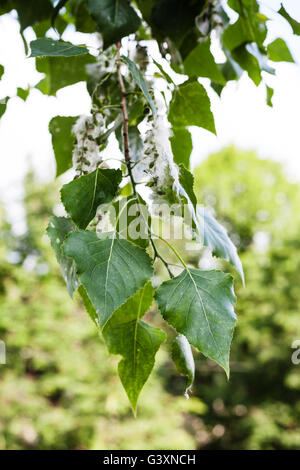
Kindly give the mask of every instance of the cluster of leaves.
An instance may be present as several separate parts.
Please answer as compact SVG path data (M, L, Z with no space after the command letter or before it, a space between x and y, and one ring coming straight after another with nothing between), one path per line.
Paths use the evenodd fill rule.
M300 297L298 288L300 275L299 229L300 225L299 209L300 199L299 184L288 182L281 165L271 160L258 158L255 153L229 147L211 156L195 170L195 190L198 197L203 199L215 209L242 250L241 255L246 278L246 288L237 286L239 320L232 348L231 376L229 385L210 363L199 358L196 362L196 377L193 390L209 407L206 415L194 415L194 427L200 430L197 446L206 449L298 449L300 444L299 365L293 364L291 357L294 351L293 342L300 337L299 312ZM170 367L165 367L165 373L170 375L166 382L169 390L179 394L181 383Z
M0 204L0 310L5 313L0 316L0 337L6 344L6 365L0 365L0 378L1 384L0 449L167 449L195 449L195 439L184 427L186 413L191 409L204 409L204 404L194 397L187 402L183 396L173 397L164 390L161 378L155 372L144 392L144 398L139 407L139 419L135 421L129 403L116 375L117 357L108 354L104 341L100 338L92 322L88 321L78 295L72 300L66 295L60 270L48 240L43 234L54 207L59 202L57 182L46 184L37 184L32 174L26 178L25 193L25 208L27 230L25 235L17 237L6 220ZM156 362L158 371L168 355L162 348ZM159 325L160 319L156 312L152 312L152 321Z
M165 338L164 333L141 320L155 298L164 319L180 334L173 349L173 358L180 372L187 374L190 387L193 374L191 345L224 368L229 376L229 350L236 318L233 310L235 302L231 275L218 271L205 271L189 268L177 253L183 271L175 278L168 264L157 251L150 222L143 222L147 237L145 244L123 236L117 222L111 232L96 232L94 228L98 206L119 201L127 190L130 198L138 204L139 216L145 204L136 183L134 167L144 160L144 175L149 175L161 155L166 162L170 186L158 190L157 181L147 181L153 192L158 192L170 203L175 200L188 207L192 217L193 236L209 248L213 254L232 263L243 278L243 271L235 248L224 229L208 211L198 211L196 197L193 190L193 177L188 168L192 145L189 126L198 126L215 133L216 129L208 95L199 78L209 78L213 89L219 94L228 81L238 79L244 70L257 86L262 80L261 72L275 73L267 61L293 61L292 57L283 39L279 38L266 46L267 18L261 14L257 0L228 0L226 10L234 11L239 17L233 24L219 1L139 0L132 2L125 0L62 0L54 5L48 0L39 3L39 8L25 6L21 1L7 0L1 7L1 13L17 9L22 32L28 25L32 26L38 38L30 43L31 57L35 57L37 70L46 76L36 87L45 94L55 95L58 89L85 80L91 97L92 122L86 122L85 127L73 135L74 117L56 117L50 123L58 175L63 173L74 164L73 147L82 141L82 149L77 149L76 178L61 189L61 198L68 217L51 217L48 232L70 294L78 290L92 319L101 331L110 351L123 357L119 364L119 374L134 411L141 390L152 370L156 352ZM172 131L171 143L175 166L168 149L157 150L146 160L141 123L149 124L154 133L158 113L155 100L155 77L163 80L171 95L171 100L163 93L166 104L165 113ZM102 40L98 56L92 55L87 47L49 38L47 32L54 24L61 35L70 23L84 33L100 32ZM112 132L117 138L124 156L125 173L97 163L93 172L88 141L93 141L100 158ZM155 260L165 263L171 278L155 290L151 282ZM135 47L134 61L126 55L120 55L121 40L129 34ZM217 63L211 51L211 37L219 41L226 59L221 65ZM157 40L161 56L160 63L149 58L148 40ZM298 35L297 24L282 7L279 12L290 24ZM174 81L173 72L189 77L178 86ZM148 83L143 75L152 65L157 69ZM96 129L100 119L105 129L95 136L90 129ZM273 91L267 87L268 104ZM172 73L166 73L165 65L171 66Z

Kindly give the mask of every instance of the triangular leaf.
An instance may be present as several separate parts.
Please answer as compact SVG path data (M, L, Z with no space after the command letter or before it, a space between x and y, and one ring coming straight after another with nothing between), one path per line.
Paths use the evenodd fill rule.
M133 8L129 4L127 0L87 0L87 7L91 15L95 21L103 38L104 45L104 49L122 39L123 37L135 32L139 27L140 23L140 19Z
M115 196L122 178L122 173L120 170L110 169L96 169L96 170L86 175L84 175L63 186L61 190L61 198L67 212L78 227L84 229L94 217L97 209L100 204L109 203Z
M215 134L216 133L213 115L210 108L210 102L205 89L198 81L187 81L175 89L173 95L172 100L170 104L169 119L171 123L174 127L184 127L193 125L205 128Z
M119 307L148 281L153 274L153 270L150 258L147 253L140 248L121 238L115 232L97 235L96 233L88 231L78 231L70 234L63 245L63 253L74 260L76 264L78 276L95 308L100 320L101 327L103 328L115 310Z
M29 87L26 89L25 89L18 87L17 90L17 96L23 100L23 101L27 101L26 100L28 96L30 91L30 87Z
M52 136L52 143L56 161L56 176L59 176L72 167L72 154L73 146L75 138L72 134L72 129L78 117L72 117L56 116L50 121L49 126L49 130Z
M180 334L173 340L172 349L172 358L176 366L178 371L182 374L187 376L187 381L186 386L185 395L188 399L194 379L195 375L195 365L192 350L190 345L187 339L184 335Z
M208 77L213 81L225 85L226 81L219 68L210 50L210 38L207 38L199 43L195 49L193 49L184 61L184 73L192 77L194 76L199 77Z
M74 230L74 226L70 220L64 217L60 217L52 216L50 219L49 224L47 228L47 233L51 241L51 245L55 252L57 260L60 265L63 277L66 283L68 291L72 298L74 291L78 288L79 282L76 273L76 267L74 261L66 257L62 252L62 245L67 235Z
M229 354L233 331L236 321L236 317L233 309L236 299L233 290L233 284L231 276L220 271L204 271L186 268L180 275L162 284L157 291L156 298L158 305L165 320L176 329L178 333L185 335L188 341L207 357L215 361L223 368L229 377Z
M286 62L294 62L294 60L292 56L288 47L285 42L282 38L277 38L267 46L267 50L269 59L275 62L285 61Z
M153 303L153 288L150 281L124 304L115 311L103 330L103 334L110 353L124 356L119 363L118 368L119 376L135 413L138 397L153 368L155 359L155 355L161 344L165 339L165 333L159 329L153 327L140 320Z
M76 56L90 53L85 46L77 46L72 44L68 42L46 38L40 38L30 42L31 53L31 57L41 57L45 56L60 57L65 57Z

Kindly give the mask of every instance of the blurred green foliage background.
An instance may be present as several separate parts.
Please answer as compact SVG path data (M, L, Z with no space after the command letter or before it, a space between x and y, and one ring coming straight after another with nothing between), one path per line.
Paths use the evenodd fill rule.
M235 333L231 355L231 377L229 383L219 367L195 352L197 373L192 396L188 401L183 397L185 378L178 375L170 359L169 343L159 352L153 374L141 395L137 419L134 418L116 372L117 357L109 356L103 342L78 300L75 304L69 298L48 240L44 232L50 215L58 202L56 183L41 186L34 182L32 174L27 176L25 204L28 230L23 237L16 237L0 208L0 339L5 341L7 349L7 365L0 365L0 449L287 449L300 449L300 365L291 364L292 342L300 337L300 197L299 186L288 182L280 165L272 161L258 159L254 153L228 148L211 156L195 170L195 187L199 202L211 207L220 221L226 226L240 252L246 276L246 288L242 287L237 275L232 271L236 279L238 326ZM219 262L211 260L205 250L201 254L200 265ZM190 264L198 264L199 253L186 252ZM154 323L160 324L161 319L154 306L149 315ZM231 271L230 265L222 266Z

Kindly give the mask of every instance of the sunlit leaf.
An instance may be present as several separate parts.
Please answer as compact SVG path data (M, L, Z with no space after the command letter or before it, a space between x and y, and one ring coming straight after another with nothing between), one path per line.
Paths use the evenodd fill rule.
M208 77L213 81L221 84L225 84L226 82L210 50L210 38L207 38L199 43L196 48L192 50L183 63L184 67L184 72L191 77L195 76Z
M172 125L175 127L197 126L202 127L216 134L214 118L210 108L210 102L205 89L198 81L187 81L175 89L173 95L172 100L170 104L169 119Z
M275 62L285 61L286 62L294 62L294 60L292 56L288 47L285 42L282 38L276 38L272 43L268 44L267 49L269 59Z

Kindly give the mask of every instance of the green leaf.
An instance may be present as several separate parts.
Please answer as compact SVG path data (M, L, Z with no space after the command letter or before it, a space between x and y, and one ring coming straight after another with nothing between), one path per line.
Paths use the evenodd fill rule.
M182 127L173 127L172 130L173 135L170 138L171 146L174 158L174 162L178 164L182 163L188 169L190 165L190 156L193 148L191 134L186 128Z
M137 197L133 196L119 200L114 203L115 213L117 218L116 229L120 236L141 247L142 248L146 248L149 244L148 228L151 224L151 218L146 203L139 194Z
M41 38L44 37L51 27L51 22L50 18L48 18L34 25L33 28L37 38ZM68 25L68 22L63 19L62 16L57 16L55 24L55 28L60 35L62 35Z
M278 13L282 16L288 21L292 28L294 34L299 35L300 35L300 23L290 16L281 3L281 7Z
M86 70L86 66L91 63L94 63L96 59L92 56L88 54L70 57L47 57L43 58L37 57L36 64L37 71L46 74L46 77L39 82L35 87L45 94L51 95L55 95L58 89L68 86L81 81L86 81L88 77Z
M17 90L17 96L21 98L23 101L27 101L26 100L28 96L30 91L30 87L29 87L26 89L25 89L18 87Z
M1 79L4 73L4 66L0 64L0 79Z
M247 51L253 55L258 60L259 66L261 70L271 74L275 75L275 69L269 65L269 61L265 49L259 48L256 43L251 43L246 46Z
M68 1L69 0L58 0L58 1L55 6L51 17L51 25L54 29L55 27L55 22L60 10L65 6Z
M1 0L0 5L0 15L6 13L13 9L17 10L18 15L18 19L20 23L21 29L21 33L29 26L31 26L47 18L50 18L53 11L53 7L50 0L38 0L40 1L32 0L12 0Z
M248 72L249 78L251 78L255 85L258 86L260 83L262 78L261 75L261 70L258 59L253 55L246 49L245 45L241 45L232 51L232 57L240 66L244 70Z
M184 52L188 49L187 53L194 47L194 43L197 39L196 28L196 18L202 11L204 2L192 0L137 0L138 6L145 20L151 28L153 37L160 42L164 41L166 37L173 42L172 49L176 46L180 50L181 56L185 56ZM192 47L189 46L192 41Z
M214 118L210 108L210 102L205 89L201 84L196 81L187 81L175 89L173 95L172 100L170 104L169 119L171 123L174 127L198 126L208 130L215 134L216 134Z
M223 42L226 48L230 51L243 44L248 43L256 42L259 47L261 47L266 37L267 31L264 18L263 19L258 15L259 7L256 0L245 1L233 0L229 0L228 5L239 13L239 19L234 23L228 25L223 34Z
M238 255L236 248L230 239L224 227L211 215L207 209L202 208L197 212L198 218L200 221L200 226L203 227L203 244L211 249L213 255L224 259L230 262L236 269L240 275L240 276L244 284L244 276L242 264Z
M193 383L195 375L195 365L192 350L190 345L188 341L184 335L180 334L173 340L172 349L172 358L179 372L180 373L187 376L187 382L186 386L185 395L188 399L191 388Z
M162 65L157 62L154 58L152 58L153 62L160 71L162 75L166 80L169 84L174 84L174 82L167 72L166 73Z
M147 282L144 287L115 311L111 318L106 324L103 330L103 335L110 353L124 356L118 364L118 372L122 383L135 413L138 397L152 370L154 365L156 353L160 347L161 343L165 341L165 333L159 329L151 326L141 320L146 311L149 309L153 301L153 289L151 282Z
M86 0L69 0L66 6L67 10L74 19L76 30L81 32L88 33L93 33L96 31L97 27L96 23L92 18L87 8L87 4Z
M152 110L154 116L157 112L153 101L150 94L146 83L140 71L135 64L135 63L128 58L124 56L122 56L122 60L126 63L132 76L137 84L140 88L149 104Z
M294 60L290 52L290 51L285 42L282 38L276 38L272 43L268 44L267 49L269 59L275 62L285 61L286 62L294 62Z
M41 57L45 56L50 57L68 57L73 56L84 55L89 53L88 49L84 46L76 46L68 42L46 38L40 38L30 42L31 53L31 57Z
M179 182L181 186L181 191L181 195L184 196L188 203L190 203L193 207L196 212L197 203L197 199L193 189L194 182L194 178L192 174L189 170L185 168L183 164L179 164ZM182 191L183 188L184 191Z
M147 253L140 248L123 239L122 240L116 232L96 235L98 234L88 231L78 231L70 234L63 245L63 253L74 260L76 264L78 276L94 306L99 317L102 330L114 311L124 303L129 298L135 294L137 290L141 289L153 274L153 270L150 258Z
M113 44L119 41L124 37L137 31L140 25L140 19L133 8L129 4L126 0L87 0L87 7L91 15L95 21L103 38L104 45L104 49Z
M9 97L4 97L6 98L0 99L0 118L2 117L6 110L8 99L9 101Z
M111 202L115 196L122 178L122 173L120 170L110 169L96 169L96 170L86 175L80 177L63 186L61 190L61 198L67 212L78 227L84 229L95 216L98 206L102 204Z
M232 277L219 271L201 271L197 269L190 269L186 268L180 275L162 284L156 292L156 301L165 320L176 329L178 333L185 335L188 341L207 357L217 362L229 377L229 351L236 319L234 308L236 298L233 291Z
M267 98L266 96L267 105L271 107L273 107L272 98L273 98L274 90L274 89L268 86L266 86Z
M72 167L72 154L73 146L75 138L72 134L72 129L78 117L70 117L56 116L50 121L49 126L49 130L51 134L52 138L52 143L56 161L56 175L57 177Z
M209 77L212 81L225 85L226 81L219 68L215 61L214 57L210 50L210 44L211 46L210 38L205 38L207 39L201 41L195 49L193 49L184 61L184 73L191 77L195 76L200 77Z
M98 329L99 328L100 328L99 318L93 305L83 285L79 285L78 292L82 299L85 308L91 319Z
M65 256L62 252L62 245L67 235L74 230L74 226L70 220L64 217L60 217L52 216L50 219L49 224L47 228L47 233L50 239L51 245L55 253L57 260L60 265L63 277L66 283L68 291L72 298L74 292L77 288L79 284L78 279L76 273L76 267L74 262L70 259Z

